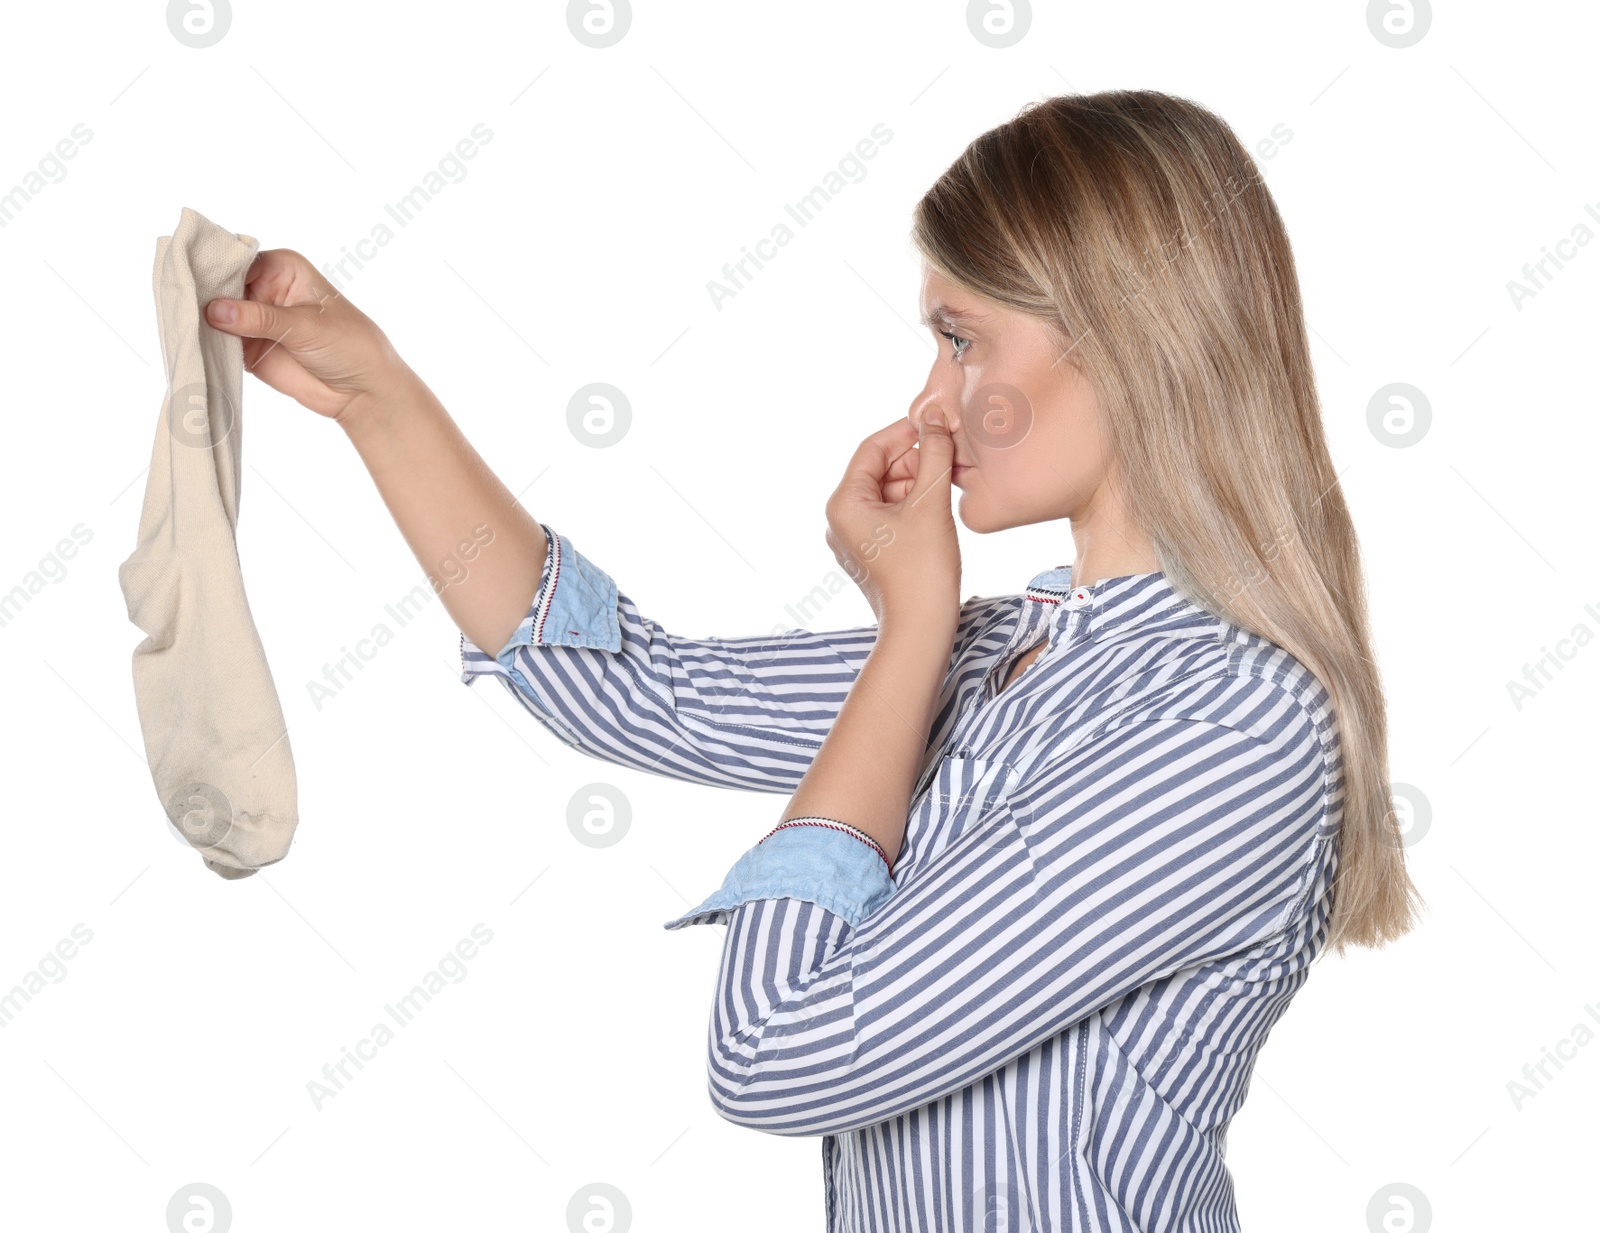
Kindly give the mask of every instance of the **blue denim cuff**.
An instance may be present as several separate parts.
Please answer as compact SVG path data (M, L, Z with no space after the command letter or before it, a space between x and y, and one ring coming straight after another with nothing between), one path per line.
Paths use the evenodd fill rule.
M522 622L492 658L514 678L523 680L514 663L521 646L558 645L618 651L623 646L618 616L618 587L610 575L587 559L570 541L540 522L549 543L542 584ZM469 663L469 651L486 656L487 652L461 634L461 681L470 684L475 677L495 670L481 663Z
M731 868L720 888L695 908L663 925L671 931L689 924L726 923L733 909L753 899L792 898L807 900L844 918L854 928L890 900L896 887L881 855L858 838L826 827L805 825L780 829L747 851Z

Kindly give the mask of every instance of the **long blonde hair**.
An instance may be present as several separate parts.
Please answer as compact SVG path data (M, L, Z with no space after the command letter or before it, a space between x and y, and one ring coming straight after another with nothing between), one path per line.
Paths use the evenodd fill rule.
M1389 784L1385 700L1371 647L1359 543L1326 445L1291 247L1278 209L1245 149L1224 120L1190 100L1144 90L1060 96L1029 103L1015 118L977 137L917 203L911 237L925 260L954 284L1051 323L1068 355L1095 387L1129 516L1150 539L1163 572L1174 587L1220 618L1271 641L1313 672L1331 697L1342 763L1343 807L1328 949L1381 946L1411 930L1422 901L1408 874Z

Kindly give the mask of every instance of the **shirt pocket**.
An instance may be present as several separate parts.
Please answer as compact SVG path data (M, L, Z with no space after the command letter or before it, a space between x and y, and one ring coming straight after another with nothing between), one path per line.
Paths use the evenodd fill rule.
M897 883L917 868L924 867L953 842L979 828L995 825L996 816L1006 811L1009 792L1017 778L1017 766L1002 757L942 756L924 779L919 795L913 799L907 822L906 851L894 868Z

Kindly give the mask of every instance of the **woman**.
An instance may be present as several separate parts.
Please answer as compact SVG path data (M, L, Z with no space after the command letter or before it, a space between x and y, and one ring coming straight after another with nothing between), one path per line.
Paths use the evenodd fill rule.
M1357 541L1324 441L1290 246L1272 199L1228 126L1197 104L1147 90L1049 98L974 141L916 206L924 320L945 340L909 415L863 440L827 507L830 546L869 600L876 624L838 632L695 640L664 632L567 538L523 513L375 326L287 250L262 253L233 321L251 372L344 426L429 577L480 543L465 578L436 586L462 633L463 680L496 675L545 726L592 756L694 782L792 794L779 825L740 858L716 893L665 927L725 921L727 933L709 1035L709 1094L724 1118L781 1135L822 1135L829 1230L1237 1230L1224 1142L1260 1047L1325 947L1379 946L1412 928L1417 900L1388 798L1384 701L1369 642ZM1019 594L962 600L950 486L972 531L1070 519L1075 562L1035 572Z

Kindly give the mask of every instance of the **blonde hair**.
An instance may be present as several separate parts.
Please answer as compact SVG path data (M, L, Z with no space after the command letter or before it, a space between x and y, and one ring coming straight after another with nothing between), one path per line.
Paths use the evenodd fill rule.
M1356 533L1327 450L1291 247L1276 205L1244 147L1222 119L1190 100L1145 90L1059 96L1027 104L1012 120L977 137L917 203L911 238L928 264L958 286L1051 323L1071 359L1095 387L1128 516L1150 539L1162 570L1174 587L1220 618L1275 643L1313 673L1331 696L1342 764L1343 806L1328 948L1378 947L1410 931L1422 901L1408 875L1389 784L1385 700L1370 643L1364 581Z

